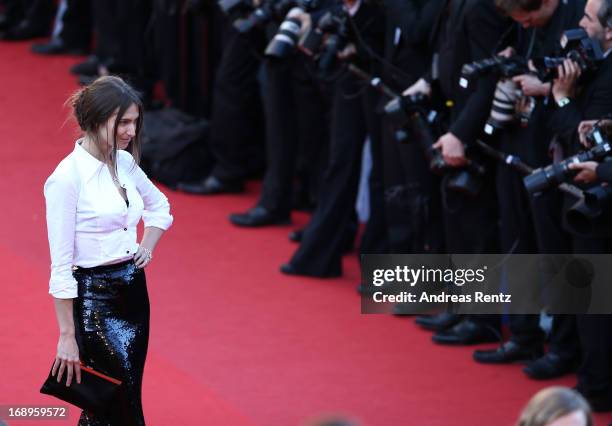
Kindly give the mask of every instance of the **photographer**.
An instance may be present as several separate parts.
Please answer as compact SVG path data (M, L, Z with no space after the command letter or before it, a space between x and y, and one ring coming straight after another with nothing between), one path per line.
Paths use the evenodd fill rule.
M213 95L211 109L209 144L215 161L214 167L209 175L199 182L190 183L182 182L178 184L178 189L192 194L207 195L242 192L244 188L244 181L259 165L257 160L264 161L257 151L263 146L263 132L261 108L260 87L258 76L260 62L257 52L264 45L264 33L258 29L247 35L240 34L233 26L231 20L219 11L215 10L215 17L220 26L222 50L213 85Z
M261 193L256 205L244 212L231 214L229 219L232 224L243 227L257 227L290 223L294 197L294 179L297 171L300 170L303 184L307 181L311 188L318 189L318 177L321 159L329 138L328 121L329 100L326 86L316 77L311 65L304 56L293 47L291 52L282 57L268 56L263 62L263 100L266 135L266 171L263 182ZM300 21L300 34L307 30L322 12L339 3L334 0L318 1L312 10L305 11L295 7L284 18L294 18ZM277 22L269 22L266 29L270 39L277 37L279 26Z
M522 175L504 164L497 168L496 183L500 216L500 232L501 248L504 253L565 253L569 251L569 241L561 226L560 213L561 198L556 195L546 194L534 201L533 211L530 205L531 201L522 182ZM506 363L520 361L532 361L524 370L531 378L544 379L560 376L570 371L578 355L574 317L555 316L554 320L549 353L543 356L544 334L539 325L539 315L511 315L508 320L512 338L495 350L476 350L473 358L480 363ZM584 2L575 0L496 0L497 6L515 21L511 30L499 44L505 50L501 53L508 56L516 55L526 60L546 56L560 56L560 40L564 31L576 27L583 12ZM550 83L541 82L534 72L512 77L512 81L524 96L533 97L535 103L527 124L521 125L514 123L501 131L498 142L500 151L519 157L532 167L549 164L549 144L553 135L545 125L550 112Z
M390 251L397 253L415 253L438 252L443 248L443 229L439 188L439 178L430 171L421 147L407 135L407 143L401 143L397 140L395 131L398 130L387 115L383 115L383 153L384 163L385 205L389 237ZM413 84L424 74L432 58L427 46L430 30L434 25L436 16L433 12L432 5L440 6L437 1L412 0L386 0L387 29L385 47L385 58L388 64L383 71L383 80L396 92Z
M590 37L600 42L602 48L605 53L605 59L594 74L579 80L580 72L574 64L565 63L558 70L559 77L554 83L552 91L559 106L550 121L573 152L580 149L576 132L581 120L591 120L606 116L612 111L612 57L609 53L612 49L612 0L588 0L580 25L586 30ZM590 403L594 411L612 411L612 317L608 315L577 315L577 322L583 359L578 372L578 389ZM597 233L592 235L578 234L572 230L573 253L612 253L612 229L606 229L604 234ZM589 171L593 169L605 179L610 166L602 165L595 168L590 164L583 163L572 167L583 171L575 177L581 181L590 181L593 176ZM610 215L609 211L603 214Z
M465 90L459 86L462 66L467 63L486 58L493 53L497 41L505 31L506 23L496 10L492 0L451 0L446 2L430 2L437 14L430 38L430 49L435 52L430 72L407 90L405 94L423 93L432 96L435 103L452 106L449 131L440 138L434 146L440 149L446 163L458 171L467 163L465 151L480 136L490 109L495 88L495 79L481 78L475 87ZM497 251L497 215L494 190L490 176L492 170L487 163L487 174L481 176L482 186L477 195L473 196L447 189L448 175L443 179L443 192L446 247L449 253L492 253ZM434 342L442 344L472 344L484 342L497 341L496 326L497 319L480 316L466 319L458 323L459 317L445 313L428 318L418 318L428 322L427 328L442 330L433 336Z
M608 184L612 183L612 162L599 163L594 161L569 164L569 168L577 172L574 178L576 182L585 184L597 182ZM580 143L586 148L592 148L586 138L587 134L592 130L594 125L598 125L605 128L607 134L612 134L612 121L608 120L587 120L580 123L578 128L578 132L580 139Z
M360 176L362 150L366 136L371 139L372 169L369 180L370 194L370 215L362 238L361 253L383 253L387 250L386 230L382 189L382 167L380 118L375 113L379 98L378 93L351 73L344 71L335 82L333 90L329 158L324 174L321 193L317 207L304 231L300 245L289 262L281 266L281 271L286 274L325 277L339 276L342 272L342 256L346 242L345 233L353 217ZM377 56L382 55L385 30L384 10L378 3L362 0L345 2L342 18L346 20L349 31L346 37L349 42L340 54L347 59L349 50L360 53L355 60L360 67L373 74L379 74L378 66L369 53L373 50ZM354 43L351 50L350 42Z

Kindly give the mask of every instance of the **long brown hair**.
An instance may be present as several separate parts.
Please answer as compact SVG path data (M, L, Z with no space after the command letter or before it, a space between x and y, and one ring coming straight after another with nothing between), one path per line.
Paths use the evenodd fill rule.
M140 160L141 146L141 132L143 120L143 105L137 91L122 79L115 76L104 76L98 78L93 82L77 91L68 99L67 104L72 107L74 116L81 130L89 136L94 142L107 163L111 165L111 173L115 179L117 175L117 131L119 123L128 108L132 105L136 105L139 113L135 135L132 139L128 148L137 164ZM110 153L110 158L107 158L106 148L102 144L98 137L98 131L116 112L116 117L113 130L113 147Z

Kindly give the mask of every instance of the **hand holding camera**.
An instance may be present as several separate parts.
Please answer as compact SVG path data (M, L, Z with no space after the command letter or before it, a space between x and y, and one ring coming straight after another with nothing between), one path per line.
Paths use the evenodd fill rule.
M410 96L422 94L422 95L431 96L431 86L425 79L421 78L415 83L403 92L403 96Z
M563 61L563 63L557 67L557 77L554 81L552 89L553 96L557 102L564 98L568 98L574 96L576 88L576 83L581 74L581 69L579 65L571 59L568 58Z
M569 165L569 169L577 172L577 174L574 178L574 181L582 183L590 183L596 181L597 177L596 170L599 163L594 161L585 161L587 162L574 163Z
M441 136L433 146L436 149L441 149L444 160L449 166L458 167L466 165L467 161L465 155L465 149L463 143L456 136L449 132Z

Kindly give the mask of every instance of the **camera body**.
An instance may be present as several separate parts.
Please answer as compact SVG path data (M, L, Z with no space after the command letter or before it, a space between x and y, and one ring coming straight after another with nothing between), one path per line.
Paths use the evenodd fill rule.
M535 58L531 61L538 72L541 81L551 81L558 77L557 69L559 65L562 65L565 59L572 59L579 67L583 74L597 69L604 56L600 43L595 40L590 38L584 29L580 28L565 31L562 36L561 41L561 46L565 55L561 57L547 57Z
M349 31L348 14L343 10L335 12L329 11L322 16L316 27L309 30L301 41L299 47L306 55L313 57L318 64L320 71L330 71L336 63L338 52L342 50L348 43L348 35Z
M476 196L480 192L483 183L482 179L486 171L485 167L472 160L468 160L467 166L459 168L449 166L445 161L440 150L433 147L439 137L443 132L442 117L431 105L430 99L423 94L397 96L387 103L384 108L384 112L396 129L395 136L398 141L405 143L410 141L410 133L419 145L424 155L430 170L435 174L444 176L445 184L448 189L472 196Z

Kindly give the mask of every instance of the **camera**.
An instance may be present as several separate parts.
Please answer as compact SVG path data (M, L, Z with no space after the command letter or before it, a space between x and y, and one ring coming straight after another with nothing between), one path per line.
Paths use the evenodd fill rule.
M535 99L532 97L524 96L517 83L510 79L500 79L497 84L491 109L490 114L485 124L484 131L487 135L492 135L498 131L505 129L511 124L519 120L522 126L527 124L535 107Z
M388 116L394 127L398 129L395 134L396 138L399 142L406 142L410 140L408 129L421 148L430 169L433 173L444 176L446 187L451 190L474 196L480 192L482 185L482 178L487 170L482 165L472 160L468 160L468 164L461 168L450 167L444 160L441 151L433 147L439 136L443 133L442 128L441 117L436 110L431 107L429 98L421 94L416 95L404 95L395 97L385 105L384 112Z
M466 89L479 78L485 75L493 74L499 77L494 95L493 104L487 121L484 128L485 134L492 135L497 131L507 128L512 123L519 119L523 125L527 123L535 106L534 98L524 96L517 83L511 80L513 76L531 73L526 62L522 57L515 55L509 58L497 56L463 65L460 86Z
M307 55L315 58L321 71L329 71L335 65L338 53L346 46L348 38L348 16L344 10L334 13L330 11L323 15L319 21L317 27L311 28L300 42L300 49Z
M561 57L548 57L534 58L532 61L534 66L538 71L539 78L543 81L550 81L558 77L557 71L557 67L563 64L565 59L570 59L577 63L583 73L597 69L604 56L601 46L598 41L590 38L584 29L580 28L565 31L562 36L561 41L561 46L565 55Z
M571 157L565 159L558 163L552 164L543 168L536 169L529 175L524 178L524 183L527 190L530 194L537 194L549 188L571 180L576 173L569 168L569 164L590 161L601 161L610 154L612 148L606 134L603 131L600 126L594 126L587 136L587 139L592 143L593 147L588 150Z
M289 16L291 11L295 8L302 12L307 12L318 7L318 0L281 0L283 7L283 13L279 16L285 16L277 32L267 46L264 54L269 57L280 58L285 58L295 51L300 35L301 27L302 23L298 18Z
M519 56L515 55L510 57L496 56L466 64L462 67L459 85L465 89L469 88L477 79L486 75L494 74L500 78L508 79L517 75L525 74L530 72L526 60Z

